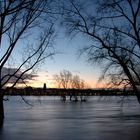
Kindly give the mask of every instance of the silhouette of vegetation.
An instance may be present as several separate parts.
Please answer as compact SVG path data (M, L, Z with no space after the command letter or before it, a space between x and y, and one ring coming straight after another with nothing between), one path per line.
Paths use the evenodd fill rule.
M81 89L77 89L71 88L67 89L61 88L47 88L44 92L44 88L38 88L26 87L24 88L6 88L5 91L5 95L16 96L60 96L64 93L66 93L66 96L70 96L76 94L81 98L80 96L82 95L89 96L95 96L93 95L98 96L121 96L128 95L133 96L135 95L133 91L134 90L130 90L114 89L115 88L111 89L87 89L89 88ZM4 99L7 100L9 99Z
M72 89L74 90L70 92L72 93L68 95L70 95L70 99L71 101L73 97L74 99L74 101L78 101L78 99L77 95L81 94L80 95L81 101L84 101L85 100L84 96L85 98L84 94L81 93L83 92L78 93L77 90L74 89L76 89L80 90L81 88L81 90L87 88L87 85L85 81L81 79L78 75L73 75L70 71L66 70L61 71L59 74L55 74L54 77L54 81L55 79L57 86L58 84L58 88L66 89ZM61 96L63 101L67 100L66 99L66 97L67 93L63 92ZM67 92L69 90L66 90L66 91Z
M59 74L55 74L54 77L54 81L55 79L57 86L58 84L58 88L64 88L65 89L70 88L72 79L72 73L71 72L67 70L65 70L61 71Z
M54 77L54 78L59 88L63 88L66 89L70 88L71 81L72 77L72 73L67 70L65 70L61 71L59 74L55 74ZM66 93L64 92L61 96L63 101L66 101Z
M96 62L100 63L104 69L102 75L100 79L106 79L112 85L131 89L131 87L134 91L139 103L140 103L140 65L139 67L140 61L140 0L104 0L94 1L90 0L86 1L73 0L69 0L64 2L62 7L63 11L62 15L64 20L62 24L66 26L67 33L74 35L81 34L88 39L92 45L88 46L81 50L81 53L86 53L89 62L92 63Z
M44 0L39 1L37 0L2 0L4 1L0 1L0 53L1 51L0 58L0 120L3 120L4 116L4 111L3 102L4 96L5 94L3 89L8 85L11 89L15 87L19 82L24 84L28 74L26 75L27 72L31 72L31 70L37 66L40 62L54 54L54 52L51 52L50 48L51 44L54 34L53 28L53 24L51 19L49 19L50 9L49 4L50 6L50 1ZM22 52L20 55L24 54L22 60L23 61L19 61L19 56L18 59L14 57L14 52L18 50L18 52L21 48ZM8 69L8 73L5 73L4 69ZM12 59L14 59L15 58L12 63L10 63Z

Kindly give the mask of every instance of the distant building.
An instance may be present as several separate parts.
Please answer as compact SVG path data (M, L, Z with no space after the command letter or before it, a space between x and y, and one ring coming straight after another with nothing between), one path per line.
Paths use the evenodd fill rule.
M43 87L43 91L46 91L46 83L44 83Z

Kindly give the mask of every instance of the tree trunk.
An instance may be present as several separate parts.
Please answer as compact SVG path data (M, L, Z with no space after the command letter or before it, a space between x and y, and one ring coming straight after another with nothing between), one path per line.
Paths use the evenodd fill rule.
M139 103L140 105L140 93L137 91L135 91L136 96Z
M4 107L3 100L4 96L3 91L1 85L1 67L0 69L0 124L3 124L4 116Z
M140 96L137 96L137 98L140 105Z
M3 122L4 116L4 108L3 99L3 95L0 95L0 123Z
M140 93L136 85L132 75L131 74L128 68L124 63L120 62L123 69L125 73L129 79L132 86L134 92L136 96L139 103L140 105Z

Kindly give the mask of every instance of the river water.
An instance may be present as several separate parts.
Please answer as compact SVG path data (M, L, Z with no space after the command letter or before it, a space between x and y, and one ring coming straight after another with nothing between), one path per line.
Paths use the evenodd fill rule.
M140 140L140 106L137 102L136 97L114 97L116 96L102 97L95 96L93 97L89 97L87 102L70 102L69 100L65 102L60 101L60 97L35 97L31 96L29 97L25 97L28 102L34 106L27 105L20 97L9 97L9 101L4 102L5 108L5 118L3 126L0 130L0 140Z

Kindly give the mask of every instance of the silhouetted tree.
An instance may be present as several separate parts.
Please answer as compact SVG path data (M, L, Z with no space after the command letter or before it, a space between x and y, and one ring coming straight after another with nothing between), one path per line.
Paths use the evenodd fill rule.
M3 120L4 116L4 111L3 104L4 94L3 90L7 85L11 88L15 87L18 82L23 82L24 84L24 79L26 79L26 73L30 71L40 62L53 54L49 49L51 44L52 38L54 32L53 29L53 25L49 18L50 10L50 6L49 8L50 1L48 0L4 0L0 1L0 53L1 51L0 58L0 120ZM20 58L17 55L15 58L15 51L20 49L23 51L19 55L26 53L23 58L23 61L19 61ZM14 58L17 60L13 60L14 64L15 64L15 68L11 67L9 67L9 63L11 59L13 59ZM9 69L9 72L7 73L4 72L5 69Z
M55 79L57 86L58 84L58 88L60 88L66 89L70 88L71 81L72 77L72 73L71 72L67 70L63 70L62 72L61 70L59 74L55 74L54 77L54 81ZM66 94L65 91L62 95L61 93L62 100L65 101L66 99Z
M73 75L70 71L66 70L61 71L59 74L55 74L54 76L54 79L56 83L58 86L58 88L69 89L74 89L73 92L73 93L70 94L70 101L72 98L73 95L76 102L77 100L78 102L78 97L76 96L80 93L76 92L75 93L75 89L79 89L84 89L88 87L85 81L81 79L78 75ZM67 94L65 94L61 96L63 97L64 100L66 95ZM83 95L80 96L83 97Z
M89 0L85 1L73 0L69 0L69 2L63 2L63 15L64 19L63 23L67 28L68 33L76 35L80 33L87 37L92 44L92 45L84 48L81 53L87 53L89 62L100 62L104 65L104 69L102 77L103 78L107 76L112 82L118 86L127 86L132 87L140 104L140 93L139 89L140 85L140 66L139 68L140 60L140 0L103 0L95 1Z
M71 87L72 73L71 72L67 70L63 70L62 72L61 70L59 74L55 74L54 76L54 80L55 80L57 85L58 85L59 88L62 88L67 89Z
M54 77L54 79L56 83L58 86L58 88L62 88L66 89L70 88L77 89L82 89L87 88L87 86L86 82L79 77L79 75L73 75L73 73L71 73L71 72L67 70L63 70L62 72L61 70L59 74L55 74Z
M71 88L78 89L82 89L86 88L86 84L84 80L80 79L79 75L73 75L72 77L71 84Z

